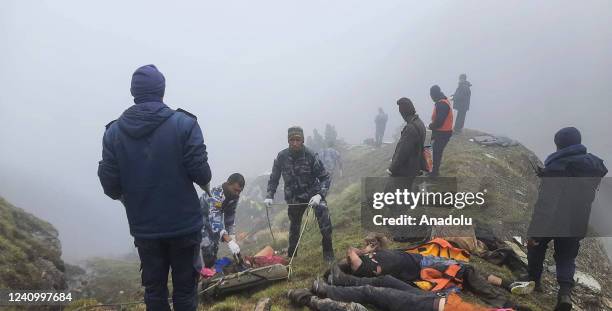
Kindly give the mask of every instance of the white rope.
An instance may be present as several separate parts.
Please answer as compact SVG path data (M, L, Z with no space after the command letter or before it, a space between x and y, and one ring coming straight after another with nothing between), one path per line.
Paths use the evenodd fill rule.
M293 260L296 254L302 238L304 232L308 225L310 218L310 210L312 210L312 206L308 205L306 212L306 219L303 225L302 226L298 240L291 256L290 259L288 266L289 271L288 272L288 279L289 281L293 270L292 265Z

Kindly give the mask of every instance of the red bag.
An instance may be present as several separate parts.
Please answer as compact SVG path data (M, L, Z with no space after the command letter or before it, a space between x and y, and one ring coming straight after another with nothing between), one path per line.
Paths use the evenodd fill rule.
M433 164L432 149L433 148L429 145L423 147L422 157L421 164L421 170L430 173L432 170Z

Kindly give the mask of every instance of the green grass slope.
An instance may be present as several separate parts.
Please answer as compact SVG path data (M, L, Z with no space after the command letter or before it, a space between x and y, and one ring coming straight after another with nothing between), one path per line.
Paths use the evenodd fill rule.
M492 188L501 189L492 196L487 207L489 213L484 222L501 218L508 223L517 223L503 238L524 233L524 225L519 220L530 214L530 206L536 197L538 181L531 171L529 162L537 161L537 157L529 150L521 145L509 147L483 147L468 140L472 137L483 133L466 129L463 134L454 136L447 147L441 172L442 176L457 176L459 182L467 188ZM361 178L369 176L383 176L396 146L387 144L377 149L367 146L343 146L341 151L344 162L344 176L335 178L328 201L334 229L333 238L336 258L343 258L347 247L361 245L361 240L365 233L361 230L360 207ZM285 295L288 289L309 287L315 277L323 274L326 268L322 258L318 227L312 214L309 228L305 233L297 256L293 264L293 273L290 281L279 281L268 286L205 302L201 305L200 310L252 310L259 299L270 296L273 310L302 310L291 305ZM239 219L238 230L248 233L249 239L242 244L244 253L251 253L266 245L273 245L277 250L286 246L288 221L285 207L276 206L271 215L277 243L272 242L267 226L263 209L256 202L241 206L244 210L238 210ZM591 275L602 285L602 295L578 289L580 297L577 301L577 310L604 310L604 300L610 299L609 262L599 242L594 239L586 239L577 262L578 269ZM545 293L529 295L516 300L537 310L551 310L555 297L555 287L554 276L547 272L544 277ZM492 265L478 258L473 258L472 263L478 270L503 276L510 276L510 270ZM139 300L140 296L128 297L116 297L115 301ZM467 300L479 302L477 297L466 293ZM547 265L555 264L552 258L548 258ZM260 181L262 188L267 178L262 177ZM241 219L240 213L249 216ZM403 246L395 242L393 247ZM143 309L140 305L134 309Z

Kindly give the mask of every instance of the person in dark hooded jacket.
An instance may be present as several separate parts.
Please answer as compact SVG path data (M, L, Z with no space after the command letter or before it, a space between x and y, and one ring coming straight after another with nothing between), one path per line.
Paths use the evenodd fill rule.
M545 162L545 166L538 174L541 178L539 195L535 205L530 225L528 231L528 262L529 278L539 285L547 248L550 241L554 241L554 256L556 264L557 280L559 287L556 310L572 310L571 291L574 284L575 260L579 252L580 240L586 235L587 231L591 207L601 180L608 172L602 160L596 156L587 152L587 148L581 144L581 134L575 127L567 127L558 131L555 136L554 141L557 147L557 151L548 156Z
M425 126L417 114L413 104L410 99L403 97L397 101L399 111L406 124L401 132L401 136L396 146L395 150L389 170L391 177L401 177L408 178L412 180L420 173L422 155L425 139Z
M432 121L428 127L432 132L431 141L432 139L433 163L432 171L428 176L435 177L439 176L439 171L441 164L444 150L450 139L453 133L453 111L450 103L438 85L433 85L430 89L430 95L435 105L432 117Z
M123 112L119 119L108 124L103 139L102 161L99 162L98 175L105 194L115 200L120 200L125 207L131 234L135 240L141 262L142 274L142 283L145 288L144 298L148 310L169 310L167 282L169 269L171 268L174 292L173 297L174 310L197 310L197 289L201 259L199 254L203 216L194 182L203 188L212 180L202 133L195 116L181 109L174 111L164 104L165 78L153 64L137 68L132 77L131 90L135 104Z
M466 114L469 109L471 96L471 91L470 87L473 85L467 80L466 74L461 74L459 77L459 81L458 86L453 97L453 108L457 111L457 115L454 127L455 132L461 132L464 126Z

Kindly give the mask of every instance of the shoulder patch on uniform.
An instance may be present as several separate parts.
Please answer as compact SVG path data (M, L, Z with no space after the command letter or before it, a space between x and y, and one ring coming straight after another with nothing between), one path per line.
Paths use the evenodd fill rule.
M105 125L105 128L108 129L113 123L117 121L117 119L110 121L109 123Z
M181 112L197 120L197 117L193 114L181 108L179 108L175 111L180 112Z

